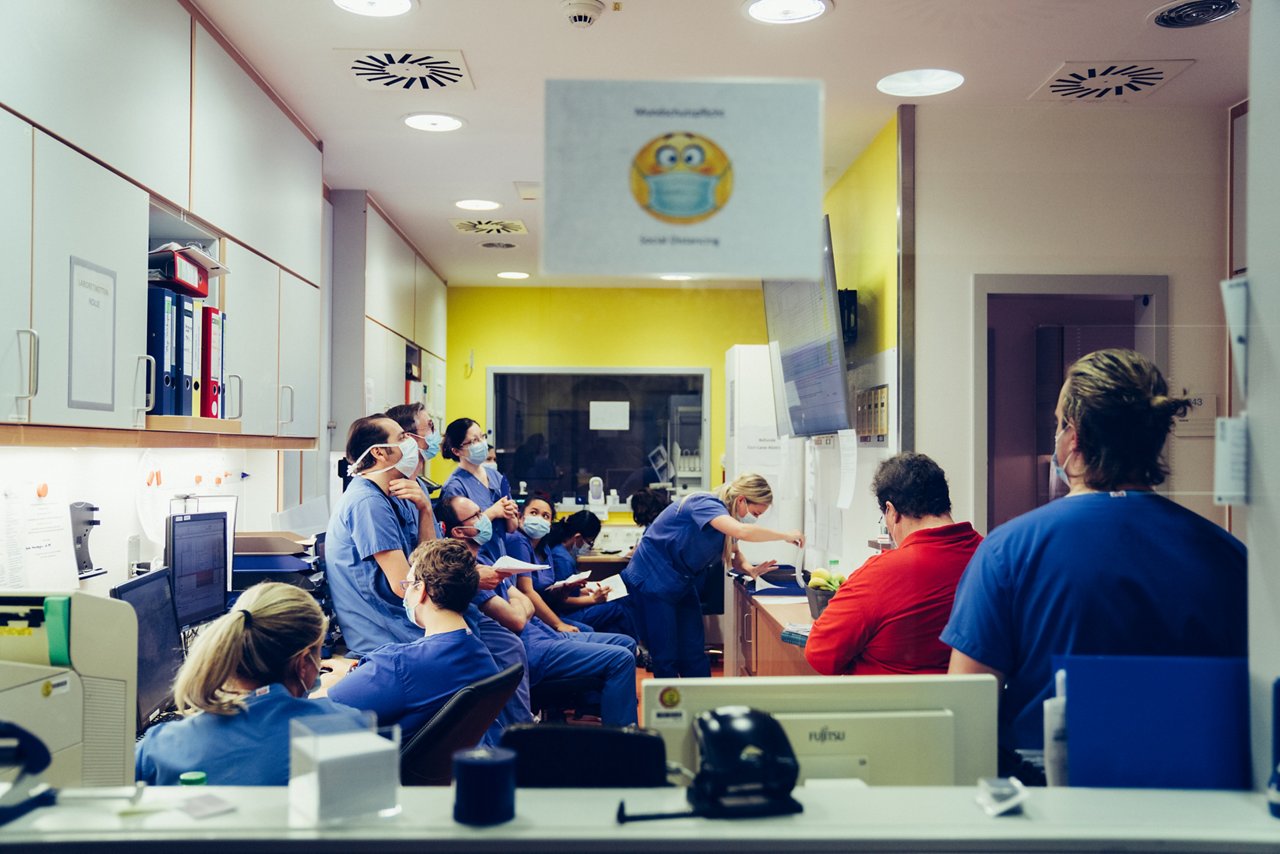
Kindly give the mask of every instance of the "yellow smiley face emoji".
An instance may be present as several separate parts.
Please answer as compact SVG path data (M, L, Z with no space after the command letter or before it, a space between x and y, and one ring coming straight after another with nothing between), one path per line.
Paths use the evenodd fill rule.
M732 165L724 151L709 138L690 132L671 132L652 139L641 148L633 160L630 180L633 197L644 210L659 220L680 225L697 223L715 215L727 202L732 192Z

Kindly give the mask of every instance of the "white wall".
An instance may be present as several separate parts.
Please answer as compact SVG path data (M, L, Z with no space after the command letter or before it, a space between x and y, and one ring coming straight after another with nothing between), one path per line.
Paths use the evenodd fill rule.
M1170 365L1161 366L1176 383L1225 398L1223 383L1225 343L1217 284L1225 266L1227 114L1219 111L1057 106L980 109L925 105L917 111L916 450L934 457L949 475L956 518L985 530L985 472L974 472L975 421L986 412L985 390L974 389L973 276L981 273L1161 274L1170 276ZM1223 516L1211 503L1212 443L1206 439L1170 439L1171 497L1221 523Z
M1280 137L1280 54L1274 48L1280 41L1280 3L1254 3L1251 12L1248 205L1247 218L1250 296L1249 394L1247 399L1252 457L1250 465L1251 504L1248 516L1247 541L1250 549L1249 572L1249 635L1255 777L1259 786L1264 785L1270 770L1272 709L1270 703L1272 681L1280 674L1280 574L1276 568L1276 556L1280 551L1280 498L1276 494L1276 475L1280 468L1280 346L1273 333L1280 324L1280 246L1274 237L1280 229L1280 158L1275 151Z

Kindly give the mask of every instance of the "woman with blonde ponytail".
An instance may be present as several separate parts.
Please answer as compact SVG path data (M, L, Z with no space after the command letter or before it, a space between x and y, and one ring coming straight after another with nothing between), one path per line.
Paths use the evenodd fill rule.
M768 482L758 474L744 474L712 493L696 493L666 507L648 527L622 575L642 638L651 656L655 677L710 676L710 664L706 654L699 590L709 568L718 575L731 560L734 567L755 576L773 567L773 560L754 566L744 560L736 545L739 540L750 542L785 541L801 547L804 541L801 531L775 531L754 523L771 507L773 496Z
M305 696L319 684L321 643L326 629L326 619L312 596L296 586L273 582L255 585L240 596L233 609L203 629L174 680L174 697L184 720L153 726L136 748L136 779L155 785L175 785L184 771L204 771L210 785L286 785L289 777L289 721L295 717L339 713L362 719L359 712L326 700L308 700Z

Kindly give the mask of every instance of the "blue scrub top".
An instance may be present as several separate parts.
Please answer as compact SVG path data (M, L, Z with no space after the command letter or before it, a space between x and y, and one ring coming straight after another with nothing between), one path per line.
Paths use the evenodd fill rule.
M376 713L379 725L400 724L403 739L411 738L456 692L474 682L497 673L499 669L486 646L466 628L420 638L409 644L387 644L373 651L328 692L328 696L343 705Z
M457 495L464 495L477 504L484 511L502 498L510 498L509 487L500 473L485 469L489 485L488 488L472 474L459 466L450 475L442 487L439 497L442 501Z
M577 572L577 561L564 544L558 544L551 549L549 556L555 580L559 581L564 580Z
M711 493L696 493L666 507L645 532L622 576L629 590L676 601L696 585L703 569L723 554L725 535L711 527L711 520L730 515L726 505Z
M330 521L326 538L326 575L338 620L349 650L356 655L366 654L389 642L407 643L421 637L422 630L412 625L405 616L401 591L393 591L373 556L379 552L400 549L407 559L418 544L418 508L409 501L387 496L376 484L364 477L356 477L350 483Z
M235 714L223 715L202 712L178 721L163 723L149 729L135 751L136 780L152 785L178 785L180 774L189 771L204 771L209 785L244 786L285 786L289 782L290 722L293 718L337 714L365 723L366 717L361 712L326 699L294 698L282 684L275 683L256 690L244 698L244 708Z
M550 561L544 550L535 546L527 534L522 529L506 534L504 538L506 553L513 558L529 563L545 564L550 567ZM530 573L534 588L540 592L557 580L555 573L552 567Z

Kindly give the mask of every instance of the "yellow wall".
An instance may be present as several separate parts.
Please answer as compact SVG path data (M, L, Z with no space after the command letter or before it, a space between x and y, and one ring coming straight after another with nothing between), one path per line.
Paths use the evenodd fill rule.
M521 288L449 287L446 406L447 418L471 417L485 425L488 366L627 367L663 366L711 369L711 486L719 484L726 432L724 363L726 350L733 345L767 343L761 291L757 290ZM432 477L441 481L455 465L438 457L432 464ZM474 368L467 373L474 352Z
M889 122L828 192L823 206L830 219L837 277L840 288L858 290L859 314L859 337L854 353L857 358L864 358L897 345L897 118Z

